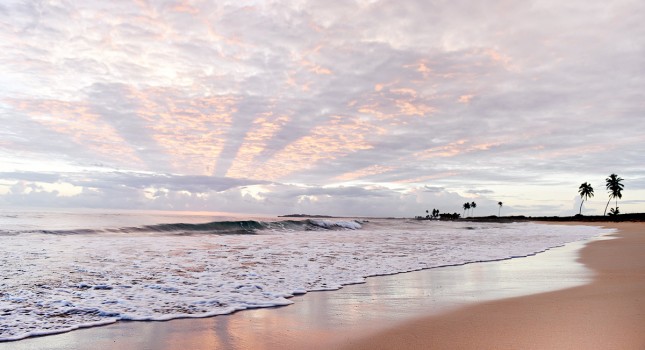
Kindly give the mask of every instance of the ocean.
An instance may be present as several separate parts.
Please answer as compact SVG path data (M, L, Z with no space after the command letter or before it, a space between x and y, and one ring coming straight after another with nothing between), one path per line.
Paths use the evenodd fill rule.
M496 223L421 221L409 219L349 218L294 218L260 217L215 213L63 211L4 211L0 216L0 341L17 340L32 336L60 333L80 328L104 325L123 320L167 320L176 318L216 316L246 309L287 305L292 303L291 296L314 291L340 289L343 285L363 283L366 277L399 273L438 267L524 257L575 241L587 240L613 231L597 227L552 225L529 223Z

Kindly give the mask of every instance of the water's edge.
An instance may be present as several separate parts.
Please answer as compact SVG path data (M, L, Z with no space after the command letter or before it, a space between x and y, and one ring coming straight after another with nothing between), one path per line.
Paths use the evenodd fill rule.
M588 243L597 240L605 239L614 232L606 230L598 236L582 241L575 241L561 245L558 245L524 255L512 256L504 258L484 260L476 260L468 261L456 264L450 264L435 266L424 268L412 269L390 273L363 275L363 280L344 283L336 288L309 290L284 297L292 301L307 297L302 295L307 293L325 291L335 291L349 285L369 283L372 280L381 277L407 274L413 272L432 270L442 270L471 265L510 261L514 262L559 248L576 246L576 251L580 250ZM92 323L55 331L38 333L37 332L13 339L3 339L4 344L11 343L16 345L22 343L15 341L32 339L45 336L67 333L80 329L92 328L109 325L122 322L133 322L132 320L121 320L118 319L109 321ZM248 307L233 309L226 313L190 315L183 315L176 317L169 317L165 319L156 319L134 320L134 322L142 322L150 321L155 322L194 318L211 318L215 316L230 315L241 311L255 309ZM505 298L513 296L527 295L571 287L571 284L560 288L553 288L515 295L499 295L493 299ZM258 306L258 308L268 308L266 309L289 305L286 303L282 305Z

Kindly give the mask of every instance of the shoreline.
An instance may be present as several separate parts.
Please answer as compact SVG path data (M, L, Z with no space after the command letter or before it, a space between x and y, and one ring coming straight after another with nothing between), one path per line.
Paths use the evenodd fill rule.
M594 223L584 222L570 224L596 225L619 230L613 235L616 239L591 242L582 249L578 260L594 272L593 281L581 286L544 293L475 304L442 315L417 318L380 332L358 337L339 345L337 349L392 349L396 348L417 349L645 349L645 253L645 223Z
M529 257L446 267L371 278L366 283L346 286L340 290L328 292L313 292L292 298L296 303L288 307L247 310L228 315L197 319L180 319L164 322L133 322L121 321L107 326L83 329L50 336L29 338L15 342L0 343L13 349L71 349L92 347L96 349L127 348L181 348L264 349L333 348L343 346L356 339L357 334L369 334L395 327L401 322L431 314L435 315L462 307L491 300L579 285L591 281L590 273L575 262L579 250L587 241L572 243ZM529 281L520 280L525 275L540 276ZM553 286L564 281L570 285Z

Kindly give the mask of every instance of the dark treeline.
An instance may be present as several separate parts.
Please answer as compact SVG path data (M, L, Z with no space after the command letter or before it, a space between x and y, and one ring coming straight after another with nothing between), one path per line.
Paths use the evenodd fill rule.
M618 216L595 215L593 216L582 216L578 215L572 216L537 216L537 217L518 215L520 216L507 216L503 217L491 216L472 218L468 218L462 219L467 221L484 222L512 222L535 221L569 222L640 222L645 221L645 213L632 213L628 214L622 214Z
M454 220L458 219L462 216L461 215L457 213L442 213L437 209L433 209L431 214L427 209L426 212L426 216L416 216L415 219L420 220Z
M594 196L594 190L591 184L587 182L582 183L578 188L578 192L581 198L579 213L572 217L559 217L555 216L551 217L501 216L501 209L504 202L498 202L498 216L479 217L475 219L474 214L474 210L478 205L474 202L465 202L462 207L464 211L463 220L491 221L512 221L531 220L554 221L607 221L607 210L613 198L615 201L615 207L609 209L609 215L613 221L642 221L643 214L623 214L619 216L620 212L618 205L618 199L622 199L622 192L624 188L623 179L612 172L605 180L605 186L609 196L603 216L583 216L582 213L584 203ZM431 215L427 209L426 216L416 216L415 219L422 220L453 220L460 219L461 215L456 213L451 214L447 213L442 213L437 209L433 209ZM467 217L470 213L470 218Z

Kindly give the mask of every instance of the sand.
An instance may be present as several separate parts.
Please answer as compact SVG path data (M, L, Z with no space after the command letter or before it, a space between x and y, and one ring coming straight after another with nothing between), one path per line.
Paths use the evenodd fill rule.
M506 299L469 306L437 317L420 318L378 333L351 341L339 348L349 349L645 349L645 223L621 223L608 225L619 229L618 239L590 243L581 252L579 260L595 272L594 281L583 286L524 297Z
M205 319L187 319L164 322L125 322L56 335L0 344L0 349L185 349L407 349L546 349L645 349L645 315L643 301L645 294L645 241L644 224L612 224L620 230L619 239L597 241L585 245L578 243L526 258L437 269L368 279L366 284L347 286L340 291L310 293L294 298L295 304L287 307L251 310Z

